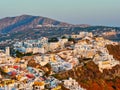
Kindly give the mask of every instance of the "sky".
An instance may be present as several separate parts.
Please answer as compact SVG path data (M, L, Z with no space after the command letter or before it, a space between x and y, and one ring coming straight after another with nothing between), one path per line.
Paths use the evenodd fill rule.
M61 21L67 22L73 24L82 24L99 25L116 26L120 26L120 0L0 0L0 18L6 17L17 16L25 14L38 16L42 16L47 17Z

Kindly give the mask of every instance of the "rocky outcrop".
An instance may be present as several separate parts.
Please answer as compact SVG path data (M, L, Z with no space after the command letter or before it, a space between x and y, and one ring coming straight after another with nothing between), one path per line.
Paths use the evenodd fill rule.
M93 62L91 61L85 64L85 65L81 67L82 66L78 66L74 68L71 70L63 72L58 73L60 74L53 75L57 78L61 80L66 79L70 77L74 79L76 79L76 80L80 85L88 90L120 90L120 85L119 87L120 77L119 79L120 75L120 65L118 65L114 67L112 68L114 69L108 70L104 70L103 73L100 72L98 66Z
M108 45L106 46L109 52L109 54L113 55L113 56L115 59L120 61L120 45Z

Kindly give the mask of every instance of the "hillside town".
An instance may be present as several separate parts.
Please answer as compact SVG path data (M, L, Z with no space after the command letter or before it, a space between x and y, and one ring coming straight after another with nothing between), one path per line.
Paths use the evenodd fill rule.
M70 35L66 35L59 37L48 38L46 37L42 37L38 39L32 40L27 40L17 41L13 46L14 51L14 55L11 55L10 50L9 46L8 48L7 46L5 50L0 50L0 90L87 90L87 89L83 87L74 79L71 77L63 79L65 80L59 80L61 79L55 77L58 73L67 71L72 69L78 66L81 67L85 65L85 63L92 61L98 66L100 72L103 73L104 69L110 70L111 69L115 66L120 64L120 62L115 58L111 55L106 47L106 45L118 45L118 43L102 38L104 37L94 35L92 32L81 32L78 34Z

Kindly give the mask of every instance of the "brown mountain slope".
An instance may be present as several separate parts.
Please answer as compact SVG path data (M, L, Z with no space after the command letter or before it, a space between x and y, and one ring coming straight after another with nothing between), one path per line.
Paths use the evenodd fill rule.
M7 33L13 31L26 30L34 28L38 25L44 25L48 24L53 25L66 26L70 26L71 24L66 23L55 20L49 18L38 16L25 15L21 15L21 16L12 17L8 17L6 18L0 19L0 31L3 33Z

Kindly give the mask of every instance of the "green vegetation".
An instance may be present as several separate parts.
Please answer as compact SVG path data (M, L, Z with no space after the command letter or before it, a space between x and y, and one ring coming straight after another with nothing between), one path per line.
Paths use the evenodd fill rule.
M68 41L71 41L75 43L75 39L70 37L69 36Z
M57 37L53 37L49 39L48 42L58 42L58 38Z
M32 56L33 55L32 51L31 53L28 53L24 54L18 51L15 52L16 56L17 57L21 58L25 56Z
M64 39L68 38L65 36L60 37L63 39Z

